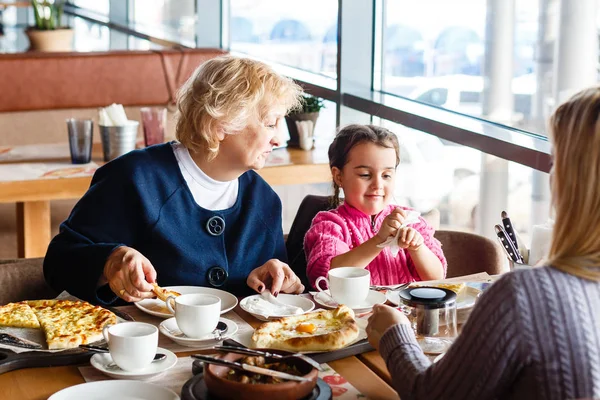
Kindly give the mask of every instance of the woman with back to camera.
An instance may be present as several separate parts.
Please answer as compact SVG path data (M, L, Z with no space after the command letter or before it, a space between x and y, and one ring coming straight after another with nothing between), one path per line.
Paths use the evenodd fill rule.
M111 303L119 297L127 301L136 301L153 296L151 284L158 278L160 285L191 285L217 287L239 295L251 288L259 292L301 292L304 288L299 279L285 263L287 259L282 230L282 204L275 191L254 171L262 168L273 147L279 144L277 131L285 114L299 103L300 87L261 62L228 56L209 60L200 66L182 87L178 95L177 142L162 144L131 152L99 168L88 191L78 203L49 246L44 263L45 278L55 290L68 290L71 294L96 303Z
M591 88L578 93L557 109L551 117L549 129L553 148L553 166L550 173L552 200L556 217L550 251L545 266L507 274L489 288L477 303L461 333L444 357L435 364L431 364L418 345L408 319L398 310L385 306L375 306L367 328L370 343L378 348L391 374L393 384L402 399L557 399L600 398L600 194L600 88Z

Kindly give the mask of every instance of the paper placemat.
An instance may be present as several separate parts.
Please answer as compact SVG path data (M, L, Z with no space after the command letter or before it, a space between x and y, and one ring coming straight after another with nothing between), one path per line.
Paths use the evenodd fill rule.
M86 164L76 165L66 162L60 163L29 163L7 164L0 165L0 182L21 181L44 179L53 179L81 177L93 175L95 171L99 168L99 165L93 162Z
M193 358L189 357L183 357L178 359L177 364L172 368L162 374L144 381L168 388L181 396L181 390L184 384L193 376L192 371ZM325 369L319 373L319 377L322 379L331 387L334 399L345 400L353 400L365 398L359 391L327 364L320 364ZM112 379L101 372L90 366L78 367L78 368L85 381L90 382Z

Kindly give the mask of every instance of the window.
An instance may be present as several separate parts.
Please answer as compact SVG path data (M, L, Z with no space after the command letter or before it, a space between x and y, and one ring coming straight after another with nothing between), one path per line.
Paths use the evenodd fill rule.
M514 37L512 64L504 60L494 60L496 69L507 69L513 80L494 86L485 64L493 55L494 48L504 41L489 37L491 24L507 17L498 15L506 8L496 8L495 4L503 5L502 1L492 2L481 0L424 0L416 2L409 0L382 0L383 19L375 34L380 36L381 49L375 54L381 54L381 81L374 84L385 92L442 107L464 114L493 119L497 122L537 133L545 133L545 121L557 103L565 100L573 91L596 84L598 77L599 48L597 38L600 32L600 0L584 0L580 6L572 7L572 22L560 20L560 8L571 2L550 2L552 7L540 10L538 1L516 0L512 32L505 23L493 32L501 38ZM512 100L495 110L483 110L485 96L494 96L489 87L505 88L512 93ZM556 50L559 42L576 55L560 55ZM572 90L568 88L557 94L556 87L561 81L576 86ZM538 43L538 32L541 38L557 38L544 43ZM500 100L488 104L503 104ZM497 99L507 98L503 93ZM544 60L554 60L551 65ZM580 45L588 46L584 51ZM594 39L586 42L585 37ZM587 15L595 16L593 21ZM562 65L567 66L557 72Z
M101 15L108 16L110 8L110 0L74 0L72 3L77 6L96 13Z
M229 27L230 49L237 52L317 73L335 77L337 66L337 24L338 2L334 0L309 0L299 3L284 2L279 0L230 0L230 14Z
M135 24L134 29L156 36L185 43L190 43L195 42L195 33L196 13L194 0L133 0L130 19Z

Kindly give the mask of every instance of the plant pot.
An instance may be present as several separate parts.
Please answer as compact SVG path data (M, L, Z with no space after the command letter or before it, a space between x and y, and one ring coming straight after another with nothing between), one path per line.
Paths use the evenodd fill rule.
M317 120L319 116L319 112L314 112L310 113L301 113L293 114L286 116L286 123L289 131L290 139L288 142L288 146L293 147L300 147L298 130L296 125L296 121L304 121L309 120L313 122L313 131L316 124Z
M29 39L30 43L30 50L33 50L47 52L67 52L72 51L73 34L73 30L69 28L61 28L53 30L39 30L30 28L25 32Z

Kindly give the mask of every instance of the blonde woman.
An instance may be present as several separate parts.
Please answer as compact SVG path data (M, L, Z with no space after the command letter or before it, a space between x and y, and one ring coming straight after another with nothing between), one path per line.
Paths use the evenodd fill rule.
M461 334L443 358L433 365L420 349L406 317L395 309L385 306L376 306L367 328L370 343L378 348L391 374L394 386L402 399L555 399L600 398L600 192L600 88L592 88L581 92L559 107L549 121L554 163L550 176L556 219L549 257L546 266L508 274L486 291L474 309Z
M251 288L259 292L300 292L304 289L299 279L285 263L286 254L282 231L280 198L254 170L262 168L273 147L278 145L277 129L287 111L297 105L301 89L289 79L279 75L262 62L226 56L210 60L200 66L180 89L178 101L177 141L131 152L99 168L88 191L78 203L49 246L44 263L44 273L51 286L96 303L111 303L119 297L127 301L136 301L153 296L151 284L157 280L160 285L190 285L216 287L238 294Z

